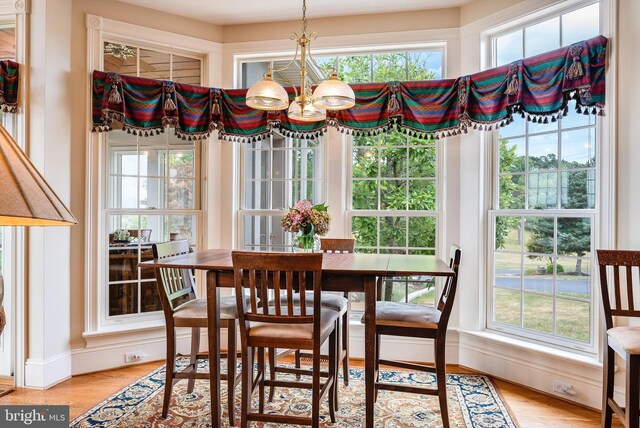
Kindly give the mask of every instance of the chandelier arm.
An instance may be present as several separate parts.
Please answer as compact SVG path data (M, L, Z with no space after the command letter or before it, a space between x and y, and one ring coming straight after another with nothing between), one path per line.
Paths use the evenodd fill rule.
M300 44L296 43L296 50L294 56L286 65L282 67L277 69L270 67L271 72L281 72L287 70L294 63L298 56L299 50L299 45ZM297 40L297 34L293 33L296 37Z
M308 56L311 61L312 64L315 65L318 69L322 70L322 66L318 63L317 62L311 53L311 41L310 39L309 44ZM325 81L328 80L328 77L324 77L320 82L320 83ZM337 71L335 65L331 69L337 73ZM311 33L314 34L316 33Z
M282 70L274 70L272 71L278 75L277 77L273 76L273 78L281 81L287 84L293 88L296 97L298 96L298 92L296 86L289 80L284 77L279 73L284 70L280 69Z

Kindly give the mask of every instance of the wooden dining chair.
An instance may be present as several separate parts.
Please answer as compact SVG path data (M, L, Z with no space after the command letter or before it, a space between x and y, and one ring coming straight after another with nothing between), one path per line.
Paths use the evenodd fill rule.
M376 349L375 362L376 378L374 394L377 399L378 390L387 390L438 396L443 424L445 428L449 427L446 384L446 364L445 353L447 326L455 298L461 253L460 247L453 245L450 251L450 267L454 272L453 276L448 277L436 306L426 306L403 302L376 301ZM380 359L381 335L427 338L434 339L434 353L435 357L434 366L397 361ZM436 389L383 382L379 381L379 368L380 364L416 371L435 373L436 377ZM362 320L364 324L364 315Z
M640 251L612 250L597 250L600 277L602 306L604 317L603 347L603 386L602 427L611 427L614 412L626 428L639 427L640 414L640 326L615 326L613 318L640 318L640 303L637 298L640 270ZM623 409L614 399L614 381L615 353L624 359L626 367L625 407Z
M340 344L338 358L338 364L342 364L343 374L343 383L348 386L349 379L349 292L343 292L343 299L333 299L333 302L327 297L322 300L323 306L338 310L341 316L338 326L340 333ZM355 238L320 238L320 249L322 252L339 253L353 253L355 246ZM335 294L328 294L335 296Z
M187 393L192 393L196 379L209 379L209 373L198 372L198 360L207 359L209 355L198 353L200 342L200 328L207 328L207 305L206 298L198 298L192 270L188 269L164 268L157 270L156 282L165 317L167 336L167 350L166 377L162 415L166 419L174 383L182 379L188 379ZM227 358L227 373L221 375L221 379L226 379L228 384L228 402L229 422L234 426L234 391L240 378L236 371L237 360L236 341L236 327L237 311L236 300L234 296L220 298L220 327L227 328L228 334L227 353L221 353L221 357ZM191 327L191 348L189 365L180 371L176 369L176 327ZM190 248L188 240L179 240L155 244L152 247L154 259L161 259L189 253ZM220 369L217 367L209 367L209 371Z
M234 278L241 336L242 360L242 386L241 427L246 428L250 421L319 426L320 401L328 392L330 420L335 423L335 403L337 368L337 323L339 312L321 307L322 254L305 253L301 254L232 251ZM265 379L265 348L298 349L312 351L312 364L311 381ZM312 410L310 417L264 413L265 386L312 389ZM329 370L321 374L320 361L320 346L329 340ZM294 374L309 374L304 370L288 367L278 367L277 371ZM256 387L259 391L258 412L253 411L251 404ZM276 296L272 305L259 303L267 301L271 288ZM312 305L307 304L307 293L314 295ZM257 372L254 379L254 361L257 353ZM276 373L276 367L269 367L272 372Z
M321 303L322 307L338 311L340 315L338 322L339 342L338 365L342 364L343 372L343 383L348 386L349 378L349 321L348 304L349 292L344 292L342 296L333 292L323 292L321 295ZM355 238L320 238L320 250L324 253L353 253L355 246ZM268 354L270 367L275 367L276 360L289 353L290 349L278 354L274 349L270 349ZM301 361L303 358L308 360L311 357L298 349L295 353L295 364L296 368L301 368ZM307 298L307 304L312 303L313 295L308 293ZM274 390L272 387L269 394L269 400L273 400ZM321 355L322 361L328 361L328 355ZM299 296L296 296L295 302L299 302ZM273 305L273 298L269 303ZM276 373L271 373L272 378ZM338 405L336 401L336 410Z

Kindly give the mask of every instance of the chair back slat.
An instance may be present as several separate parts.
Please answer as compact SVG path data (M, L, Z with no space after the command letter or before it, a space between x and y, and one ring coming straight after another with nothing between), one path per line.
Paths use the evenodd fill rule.
M459 269L461 254L461 249L456 245L452 245L450 249L450 259L449 266L454 272L453 276L447 277L436 308L442 313L441 317L441 324L444 324L444 328L446 328L447 320L452 308L457 286L458 273ZM443 318L445 318L445 322L442 322Z
M639 302L634 299L639 298L638 281L633 278L640 276L640 251L620 250L597 250L600 278L602 305L605 321L605 329L614 327L613 317L640 317Z
M306 277L305 272L300 272L298 276L299 283L298 290L299 288L301 313L302 317L307 315L306 300Z
M269 282L269 273L265 270L260 270L260 290L259 288L260 295L260 302L268 302ZM268 315L268 305L262 305L264 314Z
M256 279L255 270L251 270L249 273L249 287L251 311L255 313L257 312L258 301L256 289Z
M353 253L355 246L355 238L320 238L320 249L322 252L345 253Z
M162 268L158 270L156 279L159 292L163 307L166 307L171 313L176 306L176 303L185 303L185 297L189 297L189 300L197 298L197 293L191 269L167 268ZM179 240L153 244L152 249L154 259L164 259L180 255L188 254L191 250L188 240Z
M275 303L275 312L277 316L281 316L282 315L281 304L281 298L280 300L281 292L281 288L280 284L281 276L279 271L278 273L273 276L274 285Z
M634 310L633 287L633 279L632 270L631 266L626 266L627 289L628 305L628 309L632 311Z
M293 286L293 272L287 271L286 274L286 295L285 295L287 303L287 310L289 314L293 313L293 295L294 291Z
M322 253L312 254L274 253L233 251L232 256L234 268L234 281L237 295L245 295L248 290L250 297L250 305L245 305L238 299L238 305L241 330L248 328L246 323L250 321L269 323L308 324L320 322L314 319L313 312L309 310L304 294L311 291L307 283L308 279L312 279L314 298L314 304L320 305L320 290L322 266ZM273 305L266 304L271 288L277 294ZM286 309L282 307L286 300ZM284 287L282 283L284 277Z
M622 302L620 284L620 271L618 267L617 267L615 268L614 269L614 287L615 303L615 307L617 308L621 308Z

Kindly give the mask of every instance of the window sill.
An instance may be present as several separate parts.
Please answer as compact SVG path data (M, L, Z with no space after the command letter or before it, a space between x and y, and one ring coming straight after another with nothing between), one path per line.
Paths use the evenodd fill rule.
M86 347L90 348L130 342L136 342L148 340L152 340L166 337L165 327L165 323L163 319L157 319L148 321L103 327L95 331L83 332L82 335L86 342Z
M526 353L542 354L546 357L560 359L598 369L602 369L602 364L597 355L586 355L577 351L573 352L563 350L553 347L527 341L485 330L481 331L474 331L457 329L460 336L460 342L464 342L468 339L478 342L489 342L509 348L515 348ZM493 352L499 352L498 350L491 348Z

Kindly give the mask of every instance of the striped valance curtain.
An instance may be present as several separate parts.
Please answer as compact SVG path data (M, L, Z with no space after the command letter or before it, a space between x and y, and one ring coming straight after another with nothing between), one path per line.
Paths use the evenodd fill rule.
M0 63L0 109L5 112L17 112L17 105L19 81L19 66L16 62L8 60L2 60Z
M567 114L569 101L574 99L577 113L603 115L605 96L605 64L607 39L601 35L572 45L481 72L453 79L362 84L352 84L356 97L356 105L350 109L334 112L328 111L326 121L307 123L289 120L285 111L268 112L255 110L244 105L246 89L229 89L209 88L166 81L160 81L97 71L93 71L93 131L109 131L114 120L121 122L124 130L141 136L162 132L171 125L179 137L187 139L207 138L215 129L221 139L237 141L254 141L265 137L275 130L292 137L311 138L325 132L329 125L355 135L372 135L392 129L400 129L417 136L434 135L438 137L454 135L473 129L488 130L511 123L515 113L535 122L547 123ZM293 89L289 89L290 99L294 96Z

